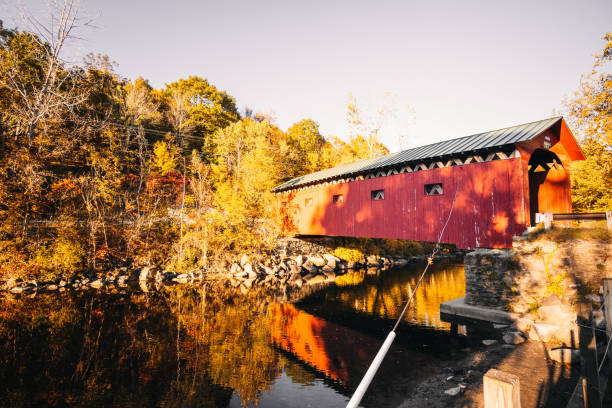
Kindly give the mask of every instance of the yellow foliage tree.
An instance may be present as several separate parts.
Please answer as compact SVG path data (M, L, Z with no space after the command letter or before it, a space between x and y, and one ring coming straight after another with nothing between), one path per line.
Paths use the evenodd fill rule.
M303 119L290 127L286 133L288 143L295 148L295 159L293 163L297 168L297 175L308 173L320 170L324 164L321 159L321 154L326 142L319 130L319 124L311 119Z
M607 42L602 53L597 55L592 72L584 78L579 89L570 100L565 102L566 109L568 113L567 118L571 125L578 133L582 150L586 156L586 160L572 163L572 191L574 208L578 211L600 211L612 209L612 75L609 68L612 63L612 32L606 34L603 39Z
M153 170L163 176L167 174L171 170L175 168L175 158L173 153L169 150L166 142L162 141L159 141L154 144L152 160L151 166Z
M259 249L273 238L274 230L274 210L272 188L278 184L284 160L281 156L278 141L282 139L282 131L265 121L259 122L246 118L216 132L214 136L216 163L211 166L215 182L214 205L224 218L223 239L227 247L251 251Z

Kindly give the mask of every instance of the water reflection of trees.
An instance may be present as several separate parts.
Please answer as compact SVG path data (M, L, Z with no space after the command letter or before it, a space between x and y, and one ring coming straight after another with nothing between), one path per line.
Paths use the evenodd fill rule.
M315 374L305 369L299 360L349 389L355 386L353 370L362 373L380 341L299 310L290 305L279 305L273 296L256 292L238 296L223 287L209 285L205 288L183 286L167 287L152 292L77 293L19 298L5 297L0 299L0 387L1 405L14 406L179 406L224 407L237 392L244 405L255 405L283 370L294 382L306 385L314 383ZM382 276L356 275L344 278L344 284L323 290L323 296L350 306L356 310L390 318L394 317L416 283L416 273L408 271L386 271ZM408 319L440 327L438 308L441 301L464 295L463 271L459 265L433 270L417 294ZM419 353L405 353L392 359L403 367L407 366L406 359L425 365Z
M177 383L189 387L180 391L188 394L193 392L199 376L205 376L214 383L233 389L238 392L242 400L246 402L256 403L261 392L268 389L282 370L285 361L270 346L270 317L266 310L273 299L262 294L255 294L245 297L228 297L227 293L209 293L204 296L192 289L178 288L172 297L172 308L176 314L183 338L178 342L180 361L185 365L178 370L185 379Z
M326 299L340 301L361 312L375 315L379 317L392 319L398 316L405 302L415 288L422 266L412 266L405 269L377 272L372 276L367 276L365 271L357 271L342 277L341 283L325 292ZM463 264L433 264L420 286L405 318L407 322L420 324L443 329L449 329L449 324L441 321L439 315L439 306L442 302L460 297L465 295L465 282Z
M212 289L204 296L200 288L174 287L161 292L105 295L39 296L33 299L2 298L0 316L0 348L5 351L0 355L0 397L7 406L51 405L56 406L197 406L208 407L227 406L235 389L246 403L255 404L263 390L268 389L287 362L270 344L270 330L268 306L272 299L256 294L251 297L234 297L220 288ZM293 366L288 371L295 380L313 381Z
M46 404L58 406L107 405L117 403L125 406L140 405L150 405L161 396L159 388L152 386L148 373L153 366L166 370L173 365L172 355L164 352L164 336L168 334L168 309L153 297L127 296L127 302L124 296L117 295L90 299L86 296L67 297L40 296L34 299L19 299L3 298L0 316L0 347L11 352L2 354L2 361L0 365L0 380L3 401L11 406Z

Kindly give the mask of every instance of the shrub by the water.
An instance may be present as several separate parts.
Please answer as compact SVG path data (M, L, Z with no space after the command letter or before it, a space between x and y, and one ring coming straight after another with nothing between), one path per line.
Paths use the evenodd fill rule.
M39 269L39 278L45 280L53 280L61 278L71 278L80 269L86 264L86 252L82 245L77 241L65 237L61 237L48 246L41 246L34 257L34 262Z
M342 247L338 247L334 249L333 254L337 257L348 262L358 262L364 258L364 254L360 249Z

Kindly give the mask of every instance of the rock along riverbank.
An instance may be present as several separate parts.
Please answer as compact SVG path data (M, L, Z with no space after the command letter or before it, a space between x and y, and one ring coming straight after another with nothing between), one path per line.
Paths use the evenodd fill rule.
M286 239L269 255L257 257L263 261L243 255L220 270L194 270L187 273L177 273L152 264L137 268L120 267L104 273L91 274L69 280L60 279L51 281L44 281L21 279L15 279L0 281L0 292L10 293L15 295L72 290L101 289L112 287L124 287L131 283L138 283L146 291L146 284L153 282L158 285L171 285L197 282L205 279L219 281L238 290L244 294L255 288L263 288L284 292L309 286L333 282L338 277L351 271L364 270L372 273L406 265L410 263L427 262L427 255L368 255L356 262L345 261L329 253L329 248L297 239ZM436 256L436 260L449 259L462 259L465 252L446 250Z

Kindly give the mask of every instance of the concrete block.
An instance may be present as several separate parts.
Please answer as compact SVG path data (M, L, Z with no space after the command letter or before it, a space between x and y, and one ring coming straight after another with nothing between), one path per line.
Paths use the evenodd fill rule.
M490 369L485 375L483 380L484 400L484 404L485 408L497 408L501 407L508 408L520 408L520 384L519 377L515 375L494 369Z

